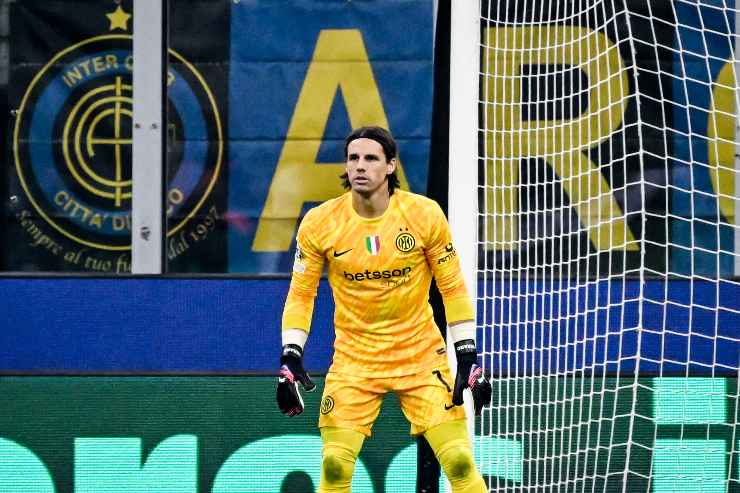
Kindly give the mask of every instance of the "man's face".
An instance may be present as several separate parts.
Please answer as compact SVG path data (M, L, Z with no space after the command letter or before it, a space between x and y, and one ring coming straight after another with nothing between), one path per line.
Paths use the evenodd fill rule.
M385 183L388 175L396 169L396 158L387 161L382 146L375 140L364 138L359 138L350 142L347 149L346 171L352 190L364 195L370 195L383 186L387 186Z

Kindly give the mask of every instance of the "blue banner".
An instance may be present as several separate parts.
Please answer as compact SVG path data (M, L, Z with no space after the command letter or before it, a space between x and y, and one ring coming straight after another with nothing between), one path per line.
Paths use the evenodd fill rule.
M387 126L399 142L401 187L425 194L427 181L433 92L433 2L429 0L354 2L314 2L297 0L281 2L235 1L231 11L230 108L228 130L229 147L228 236L229 272L290 272L292 247L299 220L308 208L344 192L339 177L343 172L343 140L352 128L364 125Z
M731 170L735 168L735 133L736 119L733 62L732 54L735 22L730 8L718 10L715 6L676 2L675 9L677 27L674 42L672 89L672 109L673 127L677 130L672 133L673 157L670 162L671 176L671 238L670 271L687 275L697 275L729 277L735 275L733 254L739 248L734 244L733 225L737 226L735 211L734 174ZM721 199L717 196L719 191L734 198Z
M692 375L735 375L740 364L736 331L740 325L740 285L730 281L649 280L642 283L638 280L596 280L585 283L562 279L534 281L512 279L507 281L480 283L478 319L488 329L479 331L480 350L491 355L492 373L512 376L557 375L578 370L584 375L614 374L627 375L637 372L642 376L659 375L681 376Z
M0 347L13 349L0 352L0 373L209 373L273 372L278 364L281 314L289 283L287 279L236 280L225 279L1 279L0 284L4 330L0 332ZM577 369L595 373L630 373L639 367L640 373L682 376L687 374L736 375L740 364L737 337L740 286L729 282L648 281L641 290L639 281L602 281L579 285L569 281L527 282L514 281L479 283L479 302L477 320L487 328L478 331L481 350L493 355L493 373L549 375ZM325 372L330 364L334 339L333 322L334 305L327 282L320 282L311 331L306 348L306 367L315 372Z

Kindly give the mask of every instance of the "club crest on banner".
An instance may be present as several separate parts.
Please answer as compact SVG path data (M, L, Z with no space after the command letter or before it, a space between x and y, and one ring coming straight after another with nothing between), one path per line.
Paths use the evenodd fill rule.
M16 114L12 137L12 152L18 181L30 204L31 213L39 217L38 228L45 223L58 233L85 247L111 251L130 251L132 175L133 84L132 36L128 34L108 34L89 38L60 50L37 72L25 90ZM170 60L167 84L167 173L166 204L169 236L178 232L197 214L212 190L221 172L223 157L223 130L216 101L210 88L198 70L179 53L169 49ZM130 17L120 7L108 16L112 28L127 29Z

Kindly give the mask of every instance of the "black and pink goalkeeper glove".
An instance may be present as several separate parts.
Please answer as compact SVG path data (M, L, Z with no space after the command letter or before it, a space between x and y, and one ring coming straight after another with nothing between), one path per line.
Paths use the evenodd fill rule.
M294 416L302 413L304 409L304 404L297 383L300 382L305 390L309 392L315 390L316 386L308 375L303 366L303 352L301 347L295 344L287 344L283 347L280 359L281 366L279 372L277 388L277 401L281 412L290 416Z
M482 370L477 364L477 350L474 340L470 339L465 339L455 343L455 348L457 359L457 372L454 386L452 402L455 405L463 405L463 392L466 388L470 389L473 397L475 414L480 415L483 407L490 405L492 393L492 388L490 383L486 378Z

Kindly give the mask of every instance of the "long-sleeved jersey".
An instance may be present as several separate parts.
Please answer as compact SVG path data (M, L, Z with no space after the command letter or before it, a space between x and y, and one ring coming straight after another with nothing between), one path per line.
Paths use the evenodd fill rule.
M397 190L391 195L388 209L378 218L363 218L353 209L351 191L308 211L299 228L291 283L284 309L282 323L283 329L298 328L309 332L317 286L325 263L335 303L334 321L336 336L332 372L347 372L370 377L401 376L433 368L446 361L445 344L435 323L428 299L430 284L433 275L443 298L448 323L473 319L472 305L462 276L446 218L436 202L418 194Z

